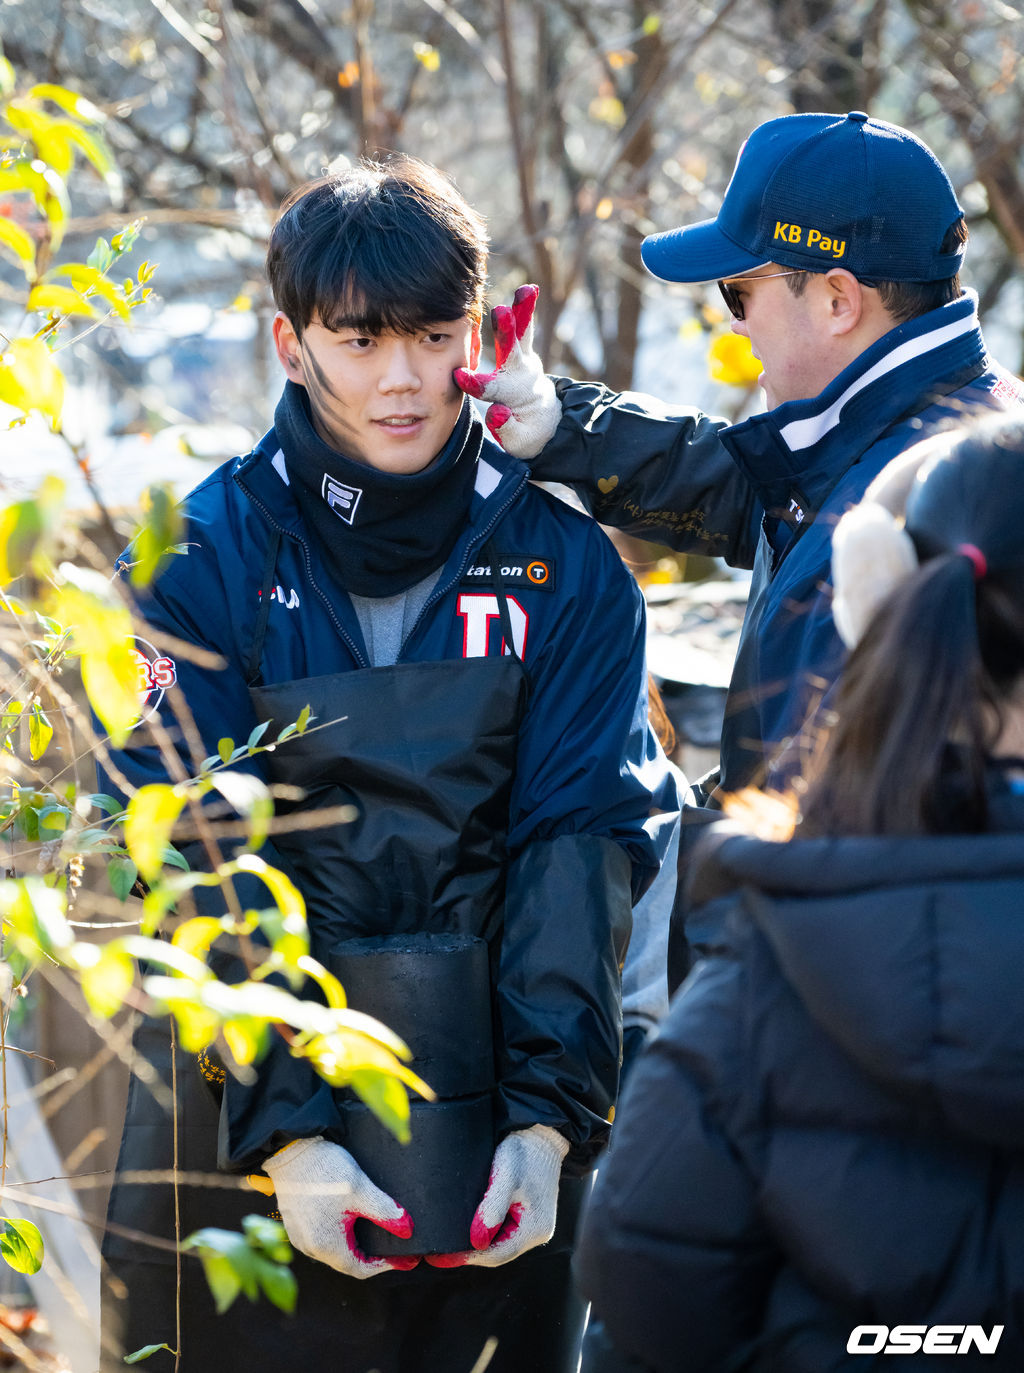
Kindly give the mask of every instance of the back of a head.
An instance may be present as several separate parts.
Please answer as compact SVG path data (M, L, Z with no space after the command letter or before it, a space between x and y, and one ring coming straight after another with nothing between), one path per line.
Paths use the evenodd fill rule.
M299 188L284 203L268 247L267 271L277 308L287 316L299 336L314 319L329 329L354 326L374 335L388 331L411 333L426 325L481 315L487 272L487 235L484 222L443 174L419 159L397 155L382 163L367 161Z
M837 717L803 804L802 833L918 833L984 830L988 819L986 772L1010 711L1024 710L1024 483L1024 418L997 416L950 435L948 443L929 441L929 455L909 493L904 524L920 565L899 582L874 615L844 667L836 704Z

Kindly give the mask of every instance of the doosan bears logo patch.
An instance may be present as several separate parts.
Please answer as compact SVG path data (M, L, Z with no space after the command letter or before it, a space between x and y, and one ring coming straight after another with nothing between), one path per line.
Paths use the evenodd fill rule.
M510 588L530 587L547 591L555 590L555 564L551 558L526 555L505 555L500 566L500 575L503 586ZM470 565L462 577L462 585L494 585L493 571L489 562Z
M177 678L175 660L160 654L150 642L138 636L134 636L131 641L131 653L137 665L140 714L136 724L150 718L158 711L167 689L175 685Z

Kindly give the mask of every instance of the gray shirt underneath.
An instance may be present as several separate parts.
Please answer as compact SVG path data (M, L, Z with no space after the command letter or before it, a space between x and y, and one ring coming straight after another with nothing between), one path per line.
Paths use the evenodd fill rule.
M350 598L357 615L370 661L373 667L392 665L396 663L402 647L440 576L440 567L418 583L396 595L388 597L362 597L350 593Z

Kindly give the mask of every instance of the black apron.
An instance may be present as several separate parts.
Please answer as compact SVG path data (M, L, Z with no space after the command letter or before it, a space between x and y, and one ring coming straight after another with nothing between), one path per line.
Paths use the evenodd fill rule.
M502 931L506 837L519 727L528 688L523 664L513 655L394 665L266 685L257 680L267 619L262 614L248 664L252 702L271 739L309 705L317 727L266 754L270 782L303 789L302 811L346 804L355 810L351 821L274 836L275 849L306 900L312 953L320 962L340 939L421 930L474 934L487 940L496 969ZM197 1260L183 1259L181 1373L207 1373L220 1361L255 1372L336 1366L343 1373L470 1373L488 1337L499 1340L488 1373L572 1373L586 1310L571 1283L569 1263L586 1180L563 1178L555 1237L549 1244L499 1268L439 1270L422 1263L412 1271L355 1281L297 1253L298 1310L287 1318L262 1297L255 1308L241 1295L225 1315L217 1317ZM125 1351L163 1340L174 1346L173 1259L112 1233L105 1238L104 1259L130 1292L122 1303L105 1294L104 1328ZM193 1060L178 1053L180 1167L212 1175L216 1170L218 1109ZM139 1079L132 1078L118 1170L171 1167L171 1118ZM182 1237L205 1224L239 1229L241 1215L273 1207L254 1191L179 1186ZM132 1229L174 1237L172 1188L114 1185L108 1218ZM166 1024L144 1022L135 1044L168 1081L170 1049ZM496 587L506 644L514 644L503 587ZM268 608L271 582L264 586L262 606Z

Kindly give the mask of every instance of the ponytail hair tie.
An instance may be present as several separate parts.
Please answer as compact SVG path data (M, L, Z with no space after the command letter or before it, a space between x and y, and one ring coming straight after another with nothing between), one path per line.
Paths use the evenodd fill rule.
M955 554L965 557L972 563L974 579L976 582L981 580L986 576L988 569L987 559L983 553L976 545L968 543L960 543L954 550Z

